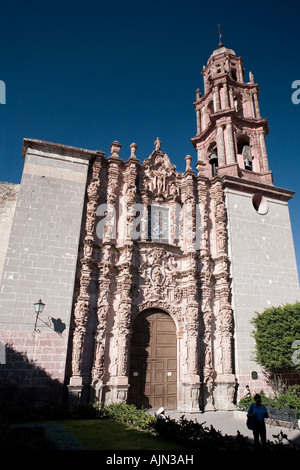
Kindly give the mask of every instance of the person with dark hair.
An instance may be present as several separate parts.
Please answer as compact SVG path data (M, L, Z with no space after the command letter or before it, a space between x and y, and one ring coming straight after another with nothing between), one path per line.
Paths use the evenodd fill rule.
M254 418L255 422L253 427L254 443L257 449L259 445L259 437L263 446L267 445L266 444L266 431L265 418L268 418L268 412L266 407L261 402L261 397L258 393L254 397L255 402L250 405L247 415L250 418Z
M251 397L251 392L249 386L250 385L246 385L244 392L244 398L247 398Z

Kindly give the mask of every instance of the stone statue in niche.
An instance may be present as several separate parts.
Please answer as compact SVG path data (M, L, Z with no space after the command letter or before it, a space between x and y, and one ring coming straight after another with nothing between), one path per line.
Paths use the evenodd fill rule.
M179 192L176 184L173 180L173 182L171 182L169 191L171 196L172 196L174 200L176 199L179 194Z
M94 243L92 238L90 238L87 236L84 241L84 257L89 258L93 257L92 256L93 249Z
M151 271L150 277L151 279L154 284L159 286L163 284L164 284L165 276L164 270L159 266L154 266Z
M126 191L126 200L127 204L133 204L135 202L136 192L136 186L134 184L130 184L132 185L129 185Z
M115 193L116 187L117 186L115 182L114 183L113 181L108 184L107 193L107 203L113 205L116 201L117 197Z
M84 325L88 318L89 308L89 301L86 299L81 299L80 301L79 299L75 308L74 315L76 324L80 325L82 324Z
M106 221L103 231L103 240L110 241L111 239L115 239L116 233L116 226L115 213L114 208L110 205L109 204L108 209L105 213Z
M110 262L110 258L111 254L110 247L108 246L104 246L102 249L102 262Z
M103 290L101 290L99 294L99 305L108 304L108 291L106 290L101 291Z
M118 312L119 319L118 324L118 335L117 333L118 353L119 351L117 364L118 370L118 374L124 376L125 376L127 372L128 362L128 344L130 335L131 313L131 304L126 303L122 303L119 307Z
M85 334L85 332L80 328L81 329L76 329L73 336L73 344L72 365L72 369L73 375L77 375L80 374L81 370L82 361L83 347L83 342Z
M232 372L232 361L233 357L232 344L233 320L232 310L230 304L224 304L219 311L220 321L221 345L222 365L224 373L231 374Z

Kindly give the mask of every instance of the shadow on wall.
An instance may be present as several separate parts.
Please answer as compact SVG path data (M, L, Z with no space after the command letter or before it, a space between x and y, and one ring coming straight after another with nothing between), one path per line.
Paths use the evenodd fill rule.
M65 388L63 384L57 380L53 380L46 371L27 358L26 354L15 351L11 346L6 345L5 363L0 363L0 403L5 403L19 407L30 406L41 406L55 402L61 402L64 400Z

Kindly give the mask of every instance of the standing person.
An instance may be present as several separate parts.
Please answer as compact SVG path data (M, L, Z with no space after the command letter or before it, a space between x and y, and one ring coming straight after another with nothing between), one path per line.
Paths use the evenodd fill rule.
M255 402L250 405L247 415L249 417L255 417L255 425L253 430L254 440L255 447L258 448L259 444L259 437L263 446L266 444L266 431L265 418L268 418L268 412L266 407L261 402L261 397L258 393L254 397Z

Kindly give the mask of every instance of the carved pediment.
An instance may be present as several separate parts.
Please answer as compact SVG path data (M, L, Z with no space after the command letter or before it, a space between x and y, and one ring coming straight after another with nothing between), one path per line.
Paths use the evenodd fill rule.
M143 172L143 188L153 197L158 200L170 197L178 198L180 194L180 190L178 174L176 171L176 166L171 163L167 154L156 149L142 164Z

